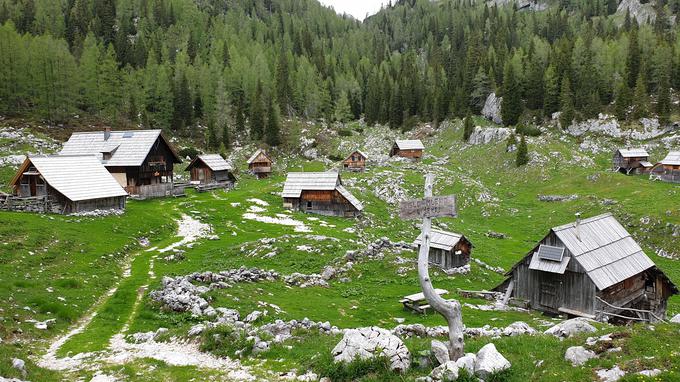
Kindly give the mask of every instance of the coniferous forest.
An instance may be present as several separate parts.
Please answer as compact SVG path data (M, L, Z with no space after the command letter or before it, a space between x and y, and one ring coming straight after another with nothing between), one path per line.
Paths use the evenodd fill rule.
M10 116L34 116L54 124L89 115L111 124L126 123L164 129L175 134L204 137L209 147L229 146L231 136L245 136L274 145L280 143L281 117L343 122L364 117L367 123L385 123L394 128L409 129L420 121L437 122L447 118L478 114L491 91L503 97L502 114L504 124L513 125L526 118L548 118L559 110L563 124L609 112L624 121L654 115L667 124L673 110L672 89L680 88L680 39L674 21L680 9L680 0L656 1L653 16L645 19L617 12L618 0L564 0L548 3L548 9L536 12L472 0L404 0L391 4L362 23L308 0L0 0L0 114Z

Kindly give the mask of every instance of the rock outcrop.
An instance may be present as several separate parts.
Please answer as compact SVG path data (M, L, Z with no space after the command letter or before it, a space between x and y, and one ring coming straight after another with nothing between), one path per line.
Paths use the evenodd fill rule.
M377 327L365 327L367 328L352 329L346 330L342 339L332 350L332 354L336 362L351 362L356 359L368 359L383 356L389 360L391 369L401 372L406 371L410 366L410 352L401 340L387 330Z
M562 338L567 338L579 333L595 332L598 330L593 326L591 325L587 319L581 318L575 318L560 323L546 330L544 333L547 334Z
M625 16L627 12L630 12L631 17L635 18L639 24L646 23L652 23L656 20L656 15L653 2L649 2L643 5L639 0L622 0L619 4L617 11L618 15Z
M511 366L510 362L502 355L498 351L493 343L489 343L480 349L476 356L475 369L475 374L480 378L485 380L492 375L510 368Z
M496 93L491 93L487 98L483 107L482 111L482 115L486 118L498 124L502 124L501 107L502 101L502 97L496 97Z
M467 142L473 145L479 145L492 143L506 140L512 132L512 130L508 128L484 128L477 126L474 130Z

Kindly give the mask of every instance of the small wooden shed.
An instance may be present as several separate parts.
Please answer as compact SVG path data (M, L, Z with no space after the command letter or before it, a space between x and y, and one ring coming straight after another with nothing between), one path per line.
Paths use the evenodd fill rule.
M665 181L675 183L680 183L680 151L671 151L662 161L658 163L652 168L651 173L651 178Z
M266 152L266 151L262 149L258 149L247 161L249 170L259 179L266 178L272 173L272 169L273 161Z
M553 228L533 249L506 274L509 278L494 290L506 292L506 298L511 297L527 301L531 308L551 314L563 314L605 320L657 321L665 317L668 297L678 293L678 289L644 252L627 231L610 213Z
M651 162L649 162L649 155L644 148L627 148L625 149L618 149L614 152L612 168L615 171L621 172L629 175L632 174L640 174L648 172L653 166Z
M343 186L340 176L337 172L293 172L289 173L282 192L284 207L305 212L334 216L354 217L360 215L363 210L363 204Z
M222 158L220 154L205 154L196 156L187 167L186 170L190 172L190 178L192 183L205 184L223 184L232 186L236 183L236 178L233 173L232 169L228 162Z
M462 267L470 262L471 251L473 246L471 242L461 234L433 229L431 233L429 256L429 263L445 270L448 269ZM414 242L414 244L419 250L423 239L422 232Z
M368 156L359 150L356 150L350 154L343 162L343 168L349 171L365 171L366 165L368 158Z
M425 148L423 144L420 140L396 140L390 152L390 156L398 156L406 158L415 159L421 159L423 155Z
M36 156L27 158L20 167L11 182L14 197L21 199L43 198L50 207L45 210L66 214L85 212L100 209L125 209L127 195L125 191L95 156L91 155L81 155L79 156Z

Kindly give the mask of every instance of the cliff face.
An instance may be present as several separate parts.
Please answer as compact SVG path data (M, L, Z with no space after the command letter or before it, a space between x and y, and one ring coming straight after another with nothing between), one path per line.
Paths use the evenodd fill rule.
M651 23L655 21L656 15L654 9L654 1L650 1L649 3L643 4L638 0L622 0L618 7L617 12L618 14L625 15L628 10L631 16L635 18L639 24L646 23Z
M549 7L546 3L536 0L490 0L486 2L490 5L494 5L501 6L510 5L516 2L518 10L522 10L541 11L545 10Z

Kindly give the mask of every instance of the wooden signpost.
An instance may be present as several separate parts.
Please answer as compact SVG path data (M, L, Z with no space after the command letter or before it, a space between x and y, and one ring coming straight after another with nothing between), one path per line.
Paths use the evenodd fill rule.
M462 313L461 304L455 300L445 300L438 294L432 285L429 275L428 262L431 234L431 222L433 217L456 217L456 196L432 197L432 191L434 179L434 174L427 174L425 178L425 199L405 201L400 204L400 218L406 219L422 218L422 241L420 247L418 259L418 267L419 281L424 295L431 307L443 316L447 320L449 331L449 342L448 346L450 359L457 360L464 355L464 346Z

